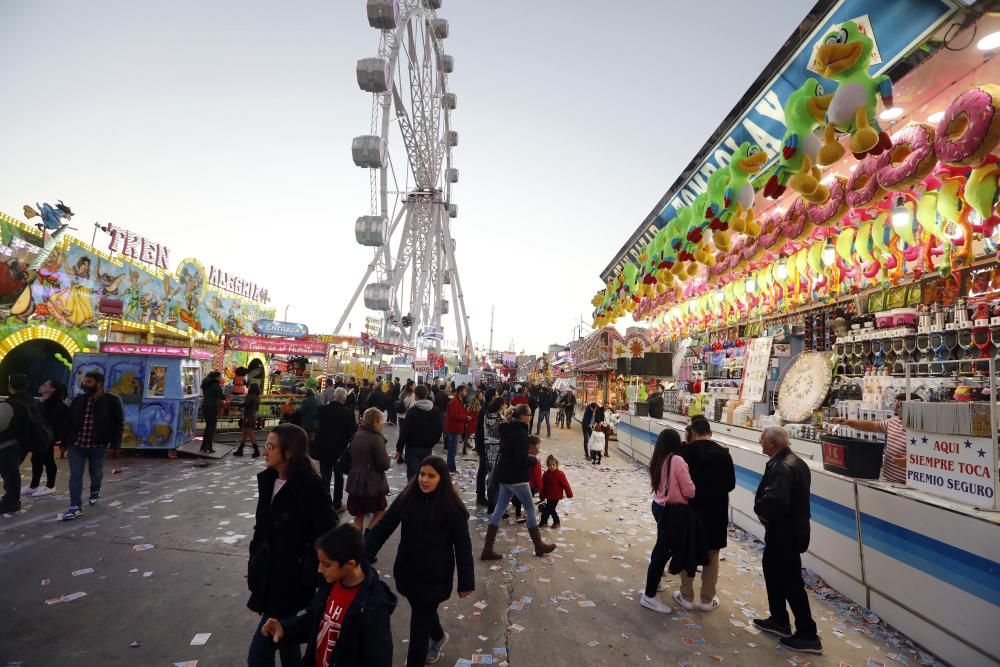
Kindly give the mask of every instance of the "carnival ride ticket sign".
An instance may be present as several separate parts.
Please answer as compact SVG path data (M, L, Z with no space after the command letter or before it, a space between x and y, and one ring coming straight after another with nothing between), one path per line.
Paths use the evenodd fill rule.
M830 388L833 370L830 355L822 352L805 352L798 355L791 363L787 369L779 387L777 407L784 419L789 422L800 422L809 418L812 414L825 400Z
M747 348L743 379L740 394L741 401L762 401L768 375L769 363L773 338L769 337L762 337L751 340Z
M976 437L907 430L907 486L978 507L993 507L995 503L996 446L989 437Z

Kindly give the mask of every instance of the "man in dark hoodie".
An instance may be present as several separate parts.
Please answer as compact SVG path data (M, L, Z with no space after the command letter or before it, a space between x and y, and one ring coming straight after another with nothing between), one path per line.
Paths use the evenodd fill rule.
M443 433L443 417L432 401L428 399L428 391L426 385L418 385L415 390L416 400L412 408L407 411L400 435L403 439L405 444L405 458L407 466L407 480L411 479L419 470L421 461L431 454L431 450L441 437Z
M351 524L341 524L317 539L318 570L323 579L306 613L282 619L269 618L261 628L261 633L277 642L307 643L307 649L302 664L326 667L346 667L360 665L371 667L390 667L392 663L392 640L390 618L398 600L375 570L363 561L365 544L360 531Z

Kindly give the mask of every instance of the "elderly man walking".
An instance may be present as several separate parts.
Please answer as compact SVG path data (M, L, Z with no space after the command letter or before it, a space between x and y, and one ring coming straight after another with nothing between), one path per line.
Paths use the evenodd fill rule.
M765 529L765 544L762 563L770 614L768 619L754 619L754 624L760 629L780 637L780 643L790 650L820 654L822 647L811 612L801 573L801 554L807 550L810 538L810 472L808 466L790 450L788 431L778 426L768 426L763 429L760 442L764 454L770 457L756 493L754 510ZM786 603L795 617L795 633L792 634Z
M318 429L311 446L311 454L320 464L320 470L325 489L329 492L331 480L335 483L332 498L334 508L338 511L343 511L344 474L335 471L335 464L346 449L357 428L357 424L353 408L346 406L347 388L340 386L333 391L331 402L320 407L316 414Z

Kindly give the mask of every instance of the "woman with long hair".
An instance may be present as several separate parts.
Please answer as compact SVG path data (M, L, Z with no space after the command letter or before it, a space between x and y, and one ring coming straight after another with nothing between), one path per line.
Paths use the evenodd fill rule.
M414 386L409 383L407 383L400 392L399 401L399 405L397 411L397 421L399 428L397 438L395 459L397 463L403 463L403 454L405 446L405 440L402 436L405 419L408 412L413 406L416 401Z
M366 516L371 514L372 518L368 528L374 527L384 515L387 505L386 498L389 492L389 485L385 472L391 467L386 447L386 439L381 433L384 422L384 414L376 408L368 408L363 414L360 426L353 436L350 444L352 465L346 483L346 489L348 494L347 509L354 519L354 524L359 530L363 530Z
M669 613L673 610L655 597L667 563L675 551L680 551L684 545L677 538L677 532L668 530L670 522L665 508L669 505L687 507L687 500L695 496L695 487L691 479L687 464L680 454L682 443L680 434L675 429L665 429L658 436L649 465L650 483L653 494L652 512L657 521L657 539L652 552L648 569L645 590L640 599L641 606L660 613Z
M250 443L253 450L251 457L257 458L260 454L255 438L258 410L259 411L261 390L259 384L250 384L242 406L241 425L241 436L238 448L233 452L233 456L243 457L244 443Z
M461 598L468 597L475 589L473 556L468 526L468 511L454 486L445 459L430 455L422 461L419 471L389 507L381 521L368 531L366 538L366 559L371 562L385 542L401 524L401 534L393 570L397 592L408 600L411 608L410 631L406 665L415 667L437 662L449 637L441 625L437 610L440 604L450 598L457 566L458 593Z
M301 427L291 424L280 424L271 430L264 446L265 470L257 475L259 492L253 537L249 547L248 584L251 594L247 607L263 616L249 646L248 667L275 664L274 654L276 650L280 653L282 666L298 665L301 659L298 644L283 642L276 644L261 634L260 628L269 617L281 618L295 614L307 606L315 592L317 564L314 541L338 523L329 494L308 455L308 435Z
M494 551L494 544L500 521L512 498L517 496L526 511L526 525L534 547L536 556L544 556L555 549L557 545L544 543L541 538L529 481L537 460L529 454L529 425L532 415L530 407L526 404L519 404L513 408L512 420L498 426L500 438L499 456L494 474L499 487L497 501L490 520L481 557L482 560L498 560L504 557Z
M58 380L49 379L39 387L39 392L43 399L40 406L41 418L52 434L52 440L43 452L32 452L32 474L30 486L22 490L22 495L30 495L36 498L52 494L54 490L57 468L54 456L54 447L58 444L62 444L69 422L69 409L66 404L67 386ZM47 484L43 487L39 486L44 468Z

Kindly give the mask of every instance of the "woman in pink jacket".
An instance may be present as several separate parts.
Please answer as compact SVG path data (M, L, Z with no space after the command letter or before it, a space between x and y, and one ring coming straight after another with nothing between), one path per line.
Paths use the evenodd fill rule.
M680 455L682 441L679 433L672 429L666 429L658 436L649 466L651 486L654 495L652 509L654 516L657 520L657 540L652 552L648 569L645 590L640 599L641 606L660 613L670 613L673 609L656 598L657 589L665 568L673 553L672 535L667 531L666 510L667 505L681 505L686 506L689 499L695 496L695 487L689 473L688 465Z

